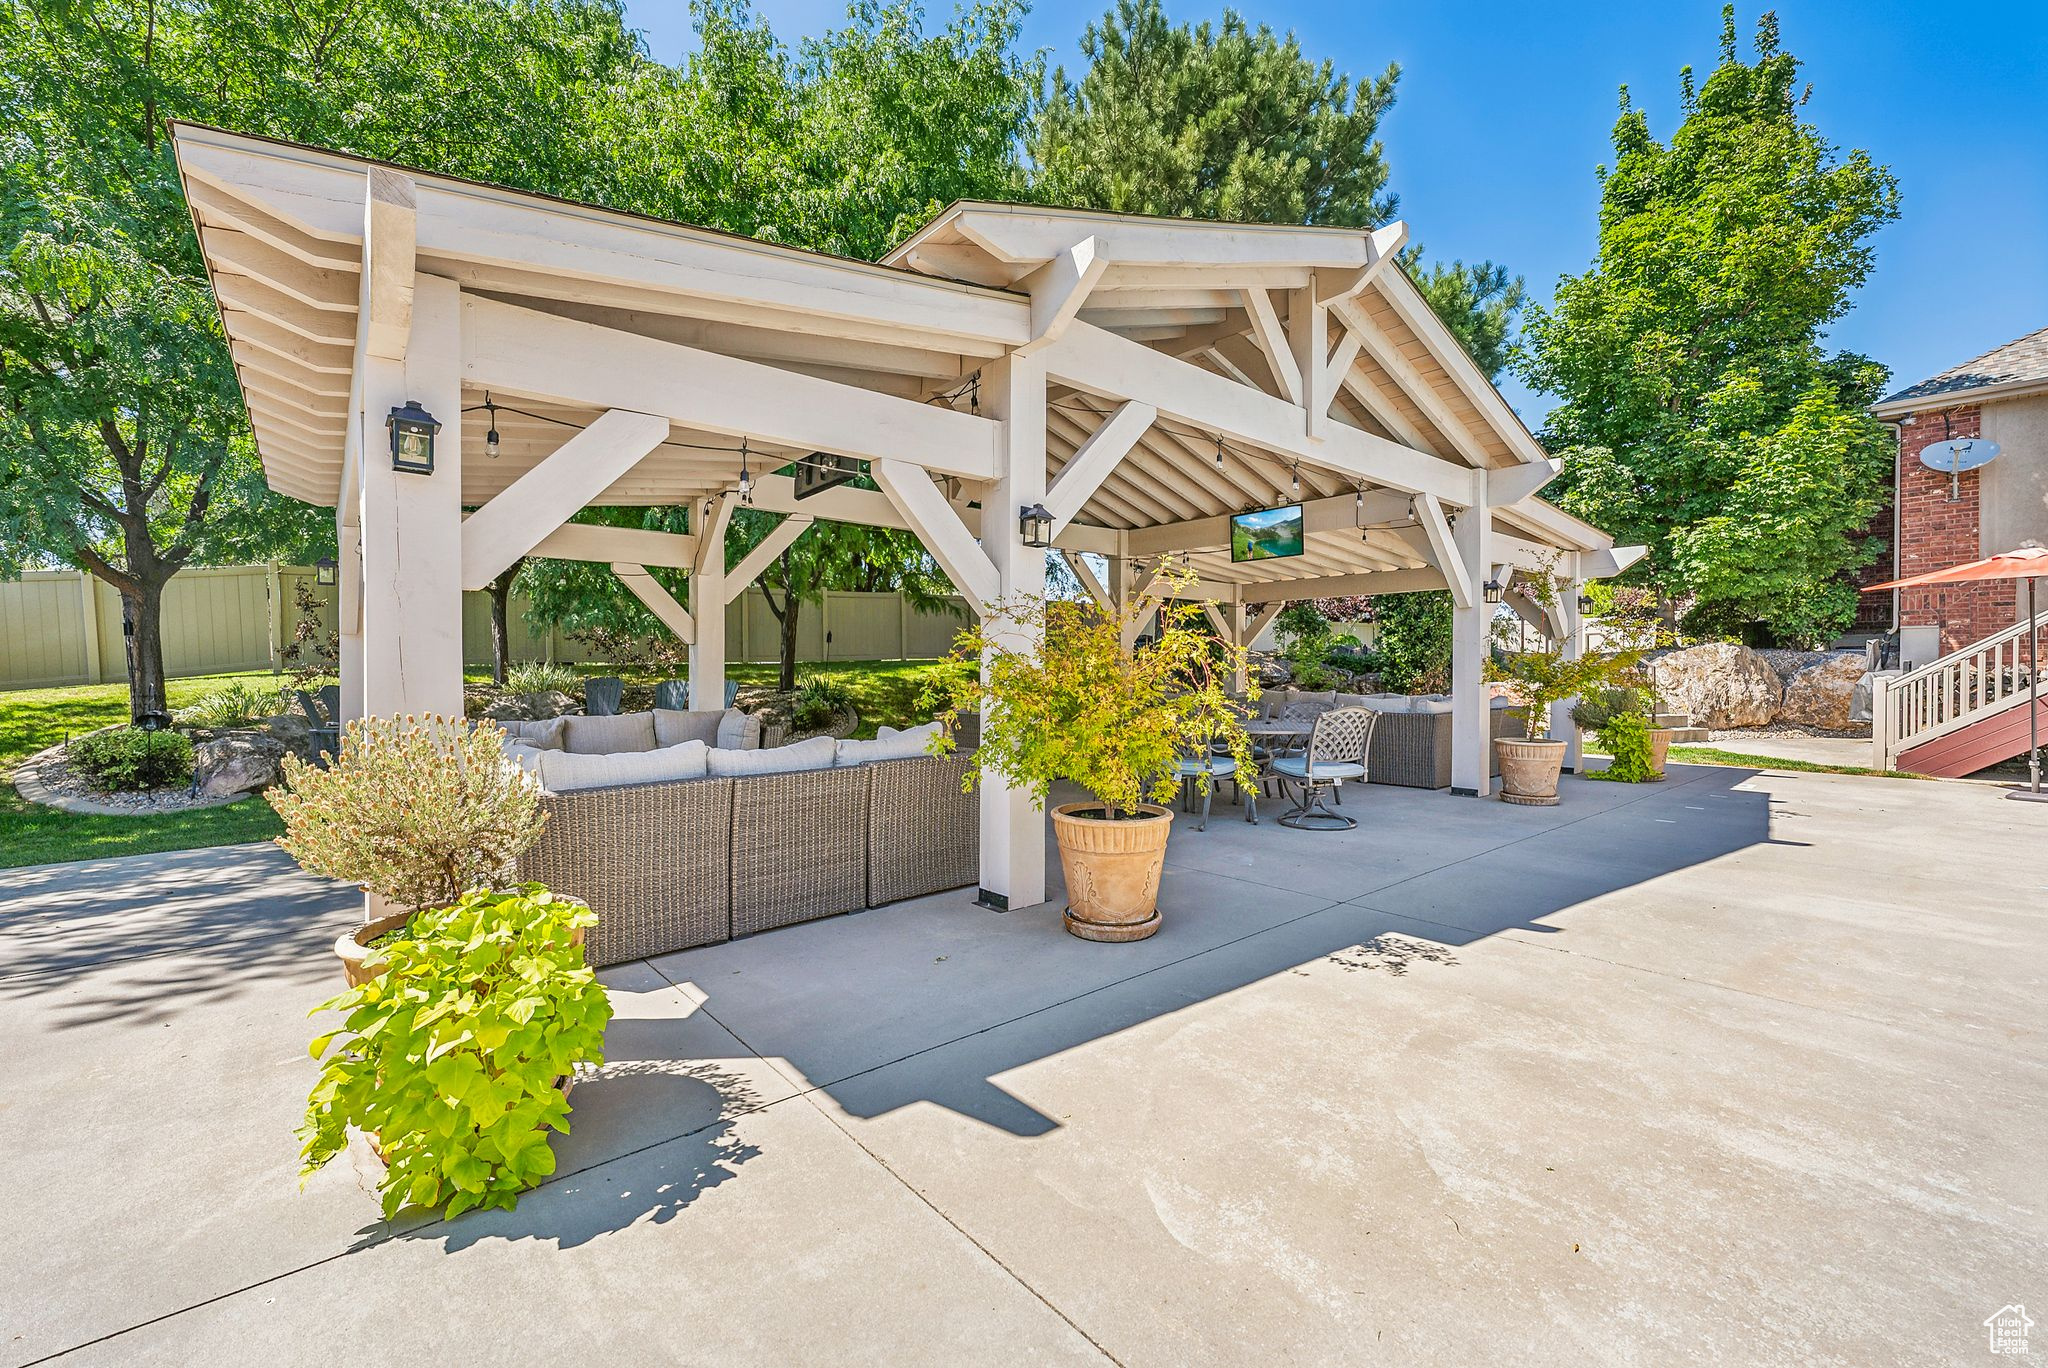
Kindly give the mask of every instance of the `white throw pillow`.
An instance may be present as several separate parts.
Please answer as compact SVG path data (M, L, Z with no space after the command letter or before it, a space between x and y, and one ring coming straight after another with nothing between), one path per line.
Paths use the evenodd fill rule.
M734 708L726 709L719 721L716 732L715 748L730 750L750 750L759 748L761 743L761 722L759 716Z
M714 776L745 776L830 768L835 760L837 743L830 736L820 736L785 746L762 749L713 748L708 754L709 773Z
M540 752L539 773L545 788L558 792L613 786L702 778L706 776L708 748L700 741L690 741L675 746L647 751L632 751L603 754L583 754L567 751Z
M1366 696L1363 706L1382 713L1406 713L1412 711L1412 699L1406 695L1386 693Z
M1447 696L1416 696L1412 701L1411 711L1423 714L1446 714L1452 711L1452 700Z
M940 732L940 723L934 722L902 730L882 726L874 740L842 740L838 742L834 765L843 767L878 761L913 758L927 754L929 745Z

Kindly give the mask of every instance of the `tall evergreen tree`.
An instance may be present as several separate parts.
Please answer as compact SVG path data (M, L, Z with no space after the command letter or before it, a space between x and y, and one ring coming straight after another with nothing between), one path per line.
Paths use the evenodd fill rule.
M1824 328L1844 315L1873 265L1872 234L1899 213L1896 180L1861 149L1841 155L1805 115L1796 58L1781 49L1775 16L1760 19L1753 62L1740 59L1732 9L1725 11L1719 65L1696 91L1689 68L1682 75L1682 120L1668 142L1659 142L1624 87L1611 168L1601 168L1600 256L1588 272L1561 280L1552 306L1531 312L1527 378L1563 401L1548 419L1553 445L1565 450L1565 504L1627 541L1652 548L1635 577L1690 605L1689 626L1803 643L1826 641L1852 621L1856 595L1844 576L1882 549L1855 537L1880 507L1891 456L1882 429L1864 412L1884 384L1885 370L1867 357L1823 348Z
M1173 24L1157 0L1121 0L1085 32L1080 46L1087 65L1077 81L1060 68L1047 81L1026 139L1033 197L1052 203L1130 213L1236 221L1367 227L1387 222L1398 214L1378 125L1394 103L1399 65L1356 81L1304 53L1293 33L1282 36L1227 9L1218 23ZM1510 356L1514 316L1524 301L1523 283L1492 262L1422 267L1419 245L1403 253L1429 301L1489 374L1498 376Z

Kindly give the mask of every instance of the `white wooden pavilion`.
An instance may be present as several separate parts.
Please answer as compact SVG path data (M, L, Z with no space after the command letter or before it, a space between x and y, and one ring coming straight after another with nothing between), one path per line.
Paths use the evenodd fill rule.
M337 510L344 713L459 713L462 707L461 598L527 554L606 563L689 647L693 707L719 706L726 668L725 606L817 518L913 530L973 608L1044 591L1046 552L1027 544L1019 515L1038 505L1051 514L1053 546L1103 600L1134 593L1162 553L1183 557L1200 575L1192 593L1232 639L1247 640L1290 598L1447 589L1455 602L1453 790L1489 792L1488 703L1481 676L1496 593L1572 650L1583 648L1576 586L1617 572L1640 554L1534 496L1557 468L1395 264L1405 226L1352 230L1165 220L993 203L956 203L879 263L846 259L183 123L173 141L268 480L275 490ZM1022 793L988 783L982 796L982 886L1014 906L1044 899L1043 821ZM1232 563L1229 515L1300 502L1306 553L1294 558ZM432 474L394 470L385 416L411 401L440 422ZM570 524L578 509L604 505L689 505L691 535ZM821 454L866 461L878 491L840 485L800 500L783 469ZM728 566L723 531L740 500L788 516L764 544ZM1514 573L1550 567L1570 582L1547 614L1513 592ZM687 572L685 602L668 594L646 567Z

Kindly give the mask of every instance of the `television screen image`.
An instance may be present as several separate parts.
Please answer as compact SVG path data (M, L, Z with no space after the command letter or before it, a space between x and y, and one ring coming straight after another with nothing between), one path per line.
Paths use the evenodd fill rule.
M1231 560L1239 562L1299 556L1304 553L1304 525L1301 505L1295 504L1233 515L1231 519Z

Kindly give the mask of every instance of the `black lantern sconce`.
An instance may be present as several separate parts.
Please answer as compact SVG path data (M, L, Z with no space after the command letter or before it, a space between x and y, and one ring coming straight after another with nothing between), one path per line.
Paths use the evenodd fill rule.
M323 556L314 562L316 582L321 587L332 587L338 583L338 562L332 557Z
M1490 578L1483 584L1483 590L1485 602L1492 605L1498 605L1503 601L1504 593L1504 584L1497 579Z
M1035 548L1050 548L1053 543L1053 516L1041 503L1023 508L1020 513L1020 535L1025 546Z
M395 471L432 475L435 467L435 435L442 425L414 399L390 411L387 421L390 437L392 466Z
M1594 601L1591 596L1583 593L1577 596L1577 604L1579 611L1583 614L1590 613L1594 606Z

